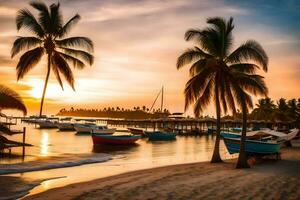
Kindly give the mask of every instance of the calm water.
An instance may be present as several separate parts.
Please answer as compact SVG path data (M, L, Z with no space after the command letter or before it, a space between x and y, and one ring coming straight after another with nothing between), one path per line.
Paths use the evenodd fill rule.
M90 180L120 173L134 170L173 164L197 162L202 161L208 161L212 153L214 142L214 136L188 137L178 136L176 141L169 141L151 142L146 139L141 139L136 145L129 147L119 147L101 146L93 149L92 138L89 136L76 135L75 132L61 132L56 129L39 129L34 127L34 125L25 125L27 128L26 142L35 145L26 149L26 154L24 162L21 158L9 159L1 159L0 163L14 163L25 162L51 156L58 156L68 154L88 154L95 157L99 153L107 153L113 156L112 160L102 163L91 164L73 167L47 170L45 171L39 171L13 175L34 180L39 179L46 179L56 177L65 177L62 178L46 181L41 185L32 190L31 194L41 192L51 188L58 187L73 183ZM222 141L220 150L223 158L226 159L233 158L227 152ZM21 141L21 136L13 136L12 139ZM21 153L21 149L18 151L14 149L13 153ZM116 133L120 135L125 133Z

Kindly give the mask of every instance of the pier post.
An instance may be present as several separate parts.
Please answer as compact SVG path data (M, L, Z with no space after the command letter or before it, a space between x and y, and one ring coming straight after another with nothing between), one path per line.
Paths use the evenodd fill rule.
M22 153L23 159L25 155L25 145L26 131L26 127L23 127L23 141L22 139L23 143Z

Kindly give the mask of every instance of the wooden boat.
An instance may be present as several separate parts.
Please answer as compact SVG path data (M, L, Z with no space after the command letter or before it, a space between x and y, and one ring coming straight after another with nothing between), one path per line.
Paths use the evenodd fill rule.
M142 129L132 128L128 128L128 129L131 133L131 134L135 135L139 135L143 137L145 136L144 130Z
M57 128L57 123L55 122L53 122L49 120L41 120L36 123L38 124L40 129L48 129Z
M86 133L90 134L92 131L94 126L95 127L98 125L91 123L86 123L84 124L74 124L74 128L77 133Z
M61 131L72 131L76 130L74 128L74 124L69 122L60 122L56 124L58 129Z
M161 141L162 139L162 141L167 140L175 140L176 138L176 134L174 133L169 132L153 131L154 132L145 131L145 135L149 138L149 140Z
M284 142L289 141L295 138L297 135L299 131L299 129L291 129L289 133L286 134L286 133L276 131L268 129L261 129L263 130L253 131L247 132L246 135L247 139L265 141L271 140L275 140L278 142ZM221 136L224 138L239 138L241 137L241 133L223 132L221 132Z
M246 154L250 155L253 154L272 154L279 153L280 149L280 143L278 143L275 141L267 140L269 141L264 141L256 140L246 139L245 144L245 148ZM227 149L230 154L239 153L240 147L240 138L236 138L238 137L232 135L228 135L222 134L223 139Z
M140 136L124 135L110 135L94 134L93 132L92 136L93 142L94 145L105 144L125 145L127 145L135 143L138 139L142 138Z
M71 122L72 118L70 117L65 117L67 118L62 118L61 117L60 122L57 123L57 126L60 131L75 131L74 127L74 123Z
M106 126L94 126L96 127L92 127L92 133L99 134L106 134L110 135L116 132L116 128L109 128Z

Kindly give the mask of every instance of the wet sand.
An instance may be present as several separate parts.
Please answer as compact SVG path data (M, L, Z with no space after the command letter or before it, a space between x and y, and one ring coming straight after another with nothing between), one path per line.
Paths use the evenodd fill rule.
M293 148L282 148L282 160L278 161L272 160L264 160L263 162L257 163L250 169L234 169L235 160L230 160L220 164L211 164L207 162L169 166L136 171L82 183L78 183L59 188L54 189L35 195L26 197L25 199L41 199L45 200L62 199L83 199L87 200L106 199L180 199L300 199L300 175L299 171L300 163L300 140L293 142Z

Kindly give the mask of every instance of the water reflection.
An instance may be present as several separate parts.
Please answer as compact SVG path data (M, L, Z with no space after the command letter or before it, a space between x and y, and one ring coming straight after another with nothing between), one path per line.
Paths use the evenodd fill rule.
M48 132L43 130L44 131L41 131L40 149L40 156L43 156L44 157L49 155L49 134Z

